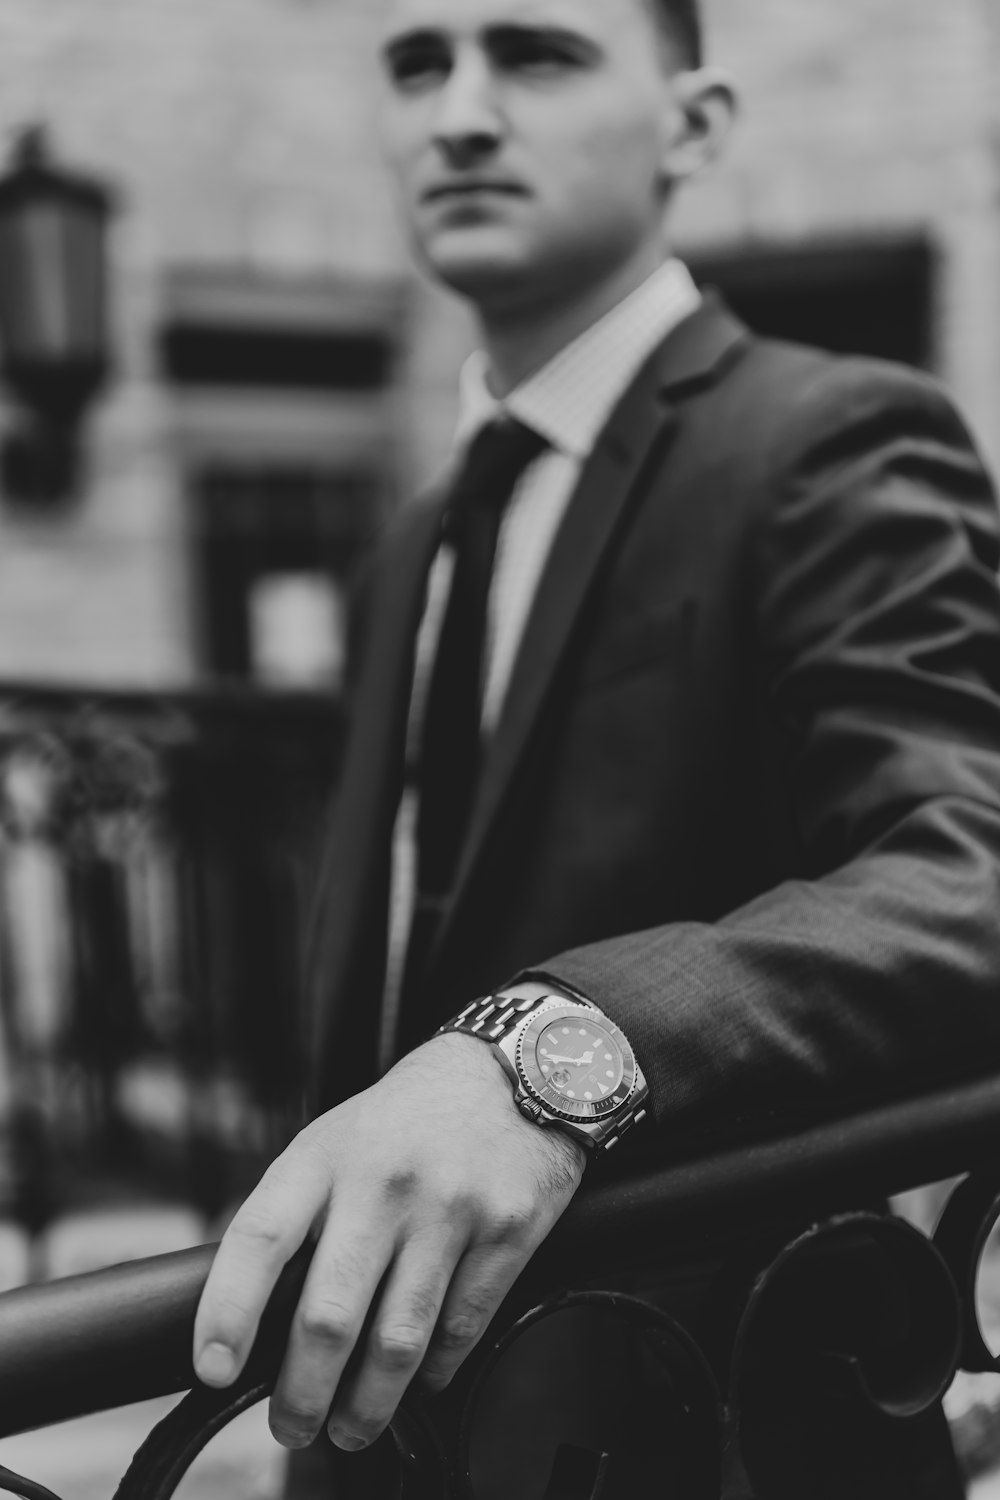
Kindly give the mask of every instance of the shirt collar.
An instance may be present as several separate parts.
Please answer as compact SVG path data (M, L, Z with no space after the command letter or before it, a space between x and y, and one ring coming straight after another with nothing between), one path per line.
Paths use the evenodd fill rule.
M648 356L680 322L698 307L701 297L684 263L670 258L629 295L500 401L488 389L488 361L483 350L475 351L466 362L460 375L457 444L463 447L487 422L508 414L538 432L555 449L582 462L589 454L613 409Z

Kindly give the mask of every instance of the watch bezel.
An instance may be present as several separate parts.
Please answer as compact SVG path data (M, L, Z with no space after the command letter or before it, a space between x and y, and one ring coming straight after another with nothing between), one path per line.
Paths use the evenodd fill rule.
M623 1109L636 1092L638 1072L635 1058L625 1036L609 1018L593 1008L569 1002L546 1004L532 1014L516 1039L515 1064L519 1080L527 1093L547 1111L571 1123L604 1122ZM622 1080L606 1098L594 1101L571 1101L548 1083L537 1062L535 1046L543 1031L562 1018L582 1019L608 1036L620 1053L622 1060Z

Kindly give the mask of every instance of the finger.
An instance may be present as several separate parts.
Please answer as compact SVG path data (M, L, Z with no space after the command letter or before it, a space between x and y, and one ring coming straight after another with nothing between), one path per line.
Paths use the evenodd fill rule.
M462 1258L454 1272L435 1328L420 1370L421 1383L433 1393L445 1388L486 1331L504 1298L526 1264L526 1254L512 1249L500 1250L494 1247L469 1250Z
M329 1436L337 1445L350 1451L370 1445L387 1426L414 1375L420 1367L435 1328L459 1254L459 1247L429 1234L422 1239L409 1241L394 1263L365 1336L359 1364L340 1391L329 1420Z
M304 1241L329 1192L328 1184L315 1170L309 1171L305 1153L295 1153L294 1144L271 1165L234 1217L219 1246L199 1303L195 1321L193 1358L196 1375L205 1384L218 1387L230 1385L240 1372L252 1347L263 1309L285 1264Z
M310 1444L322 1429L345 1368L364 1329L366 1319L395 1250L394 1238L386 1221L372 1220L362 1207L354 1210L346 1204L338 1204L336 1219L330 1221L319 1241L292 1324L284 1359L270 1403L270 1428L276 1440L288 1447L301 1447Z

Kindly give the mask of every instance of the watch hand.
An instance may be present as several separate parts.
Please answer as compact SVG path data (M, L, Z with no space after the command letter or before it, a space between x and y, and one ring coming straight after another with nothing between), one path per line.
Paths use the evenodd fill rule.
M564 1055L551 1053L542 1048L539 1053L551 1063L556 1065L561 1064L571 1064L575 1065L580 1061L576 1058Z

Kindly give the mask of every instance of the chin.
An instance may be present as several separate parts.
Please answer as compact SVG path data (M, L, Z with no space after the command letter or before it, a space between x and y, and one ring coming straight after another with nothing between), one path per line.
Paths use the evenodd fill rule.
M459 295L474 302L490 301L513 294L533 280L532 267L528 258L497 236L458 234L441 237L421 247L420 258L429 274Z
M498 225L480 225L457 228L421 237L413 246L420 262L429 276L477 307L502 314L507 308L512 313L558 303L578 290L593 285L607 277L621 261L621 255L609 252L582 254L580 240L532 241L506 233Z

